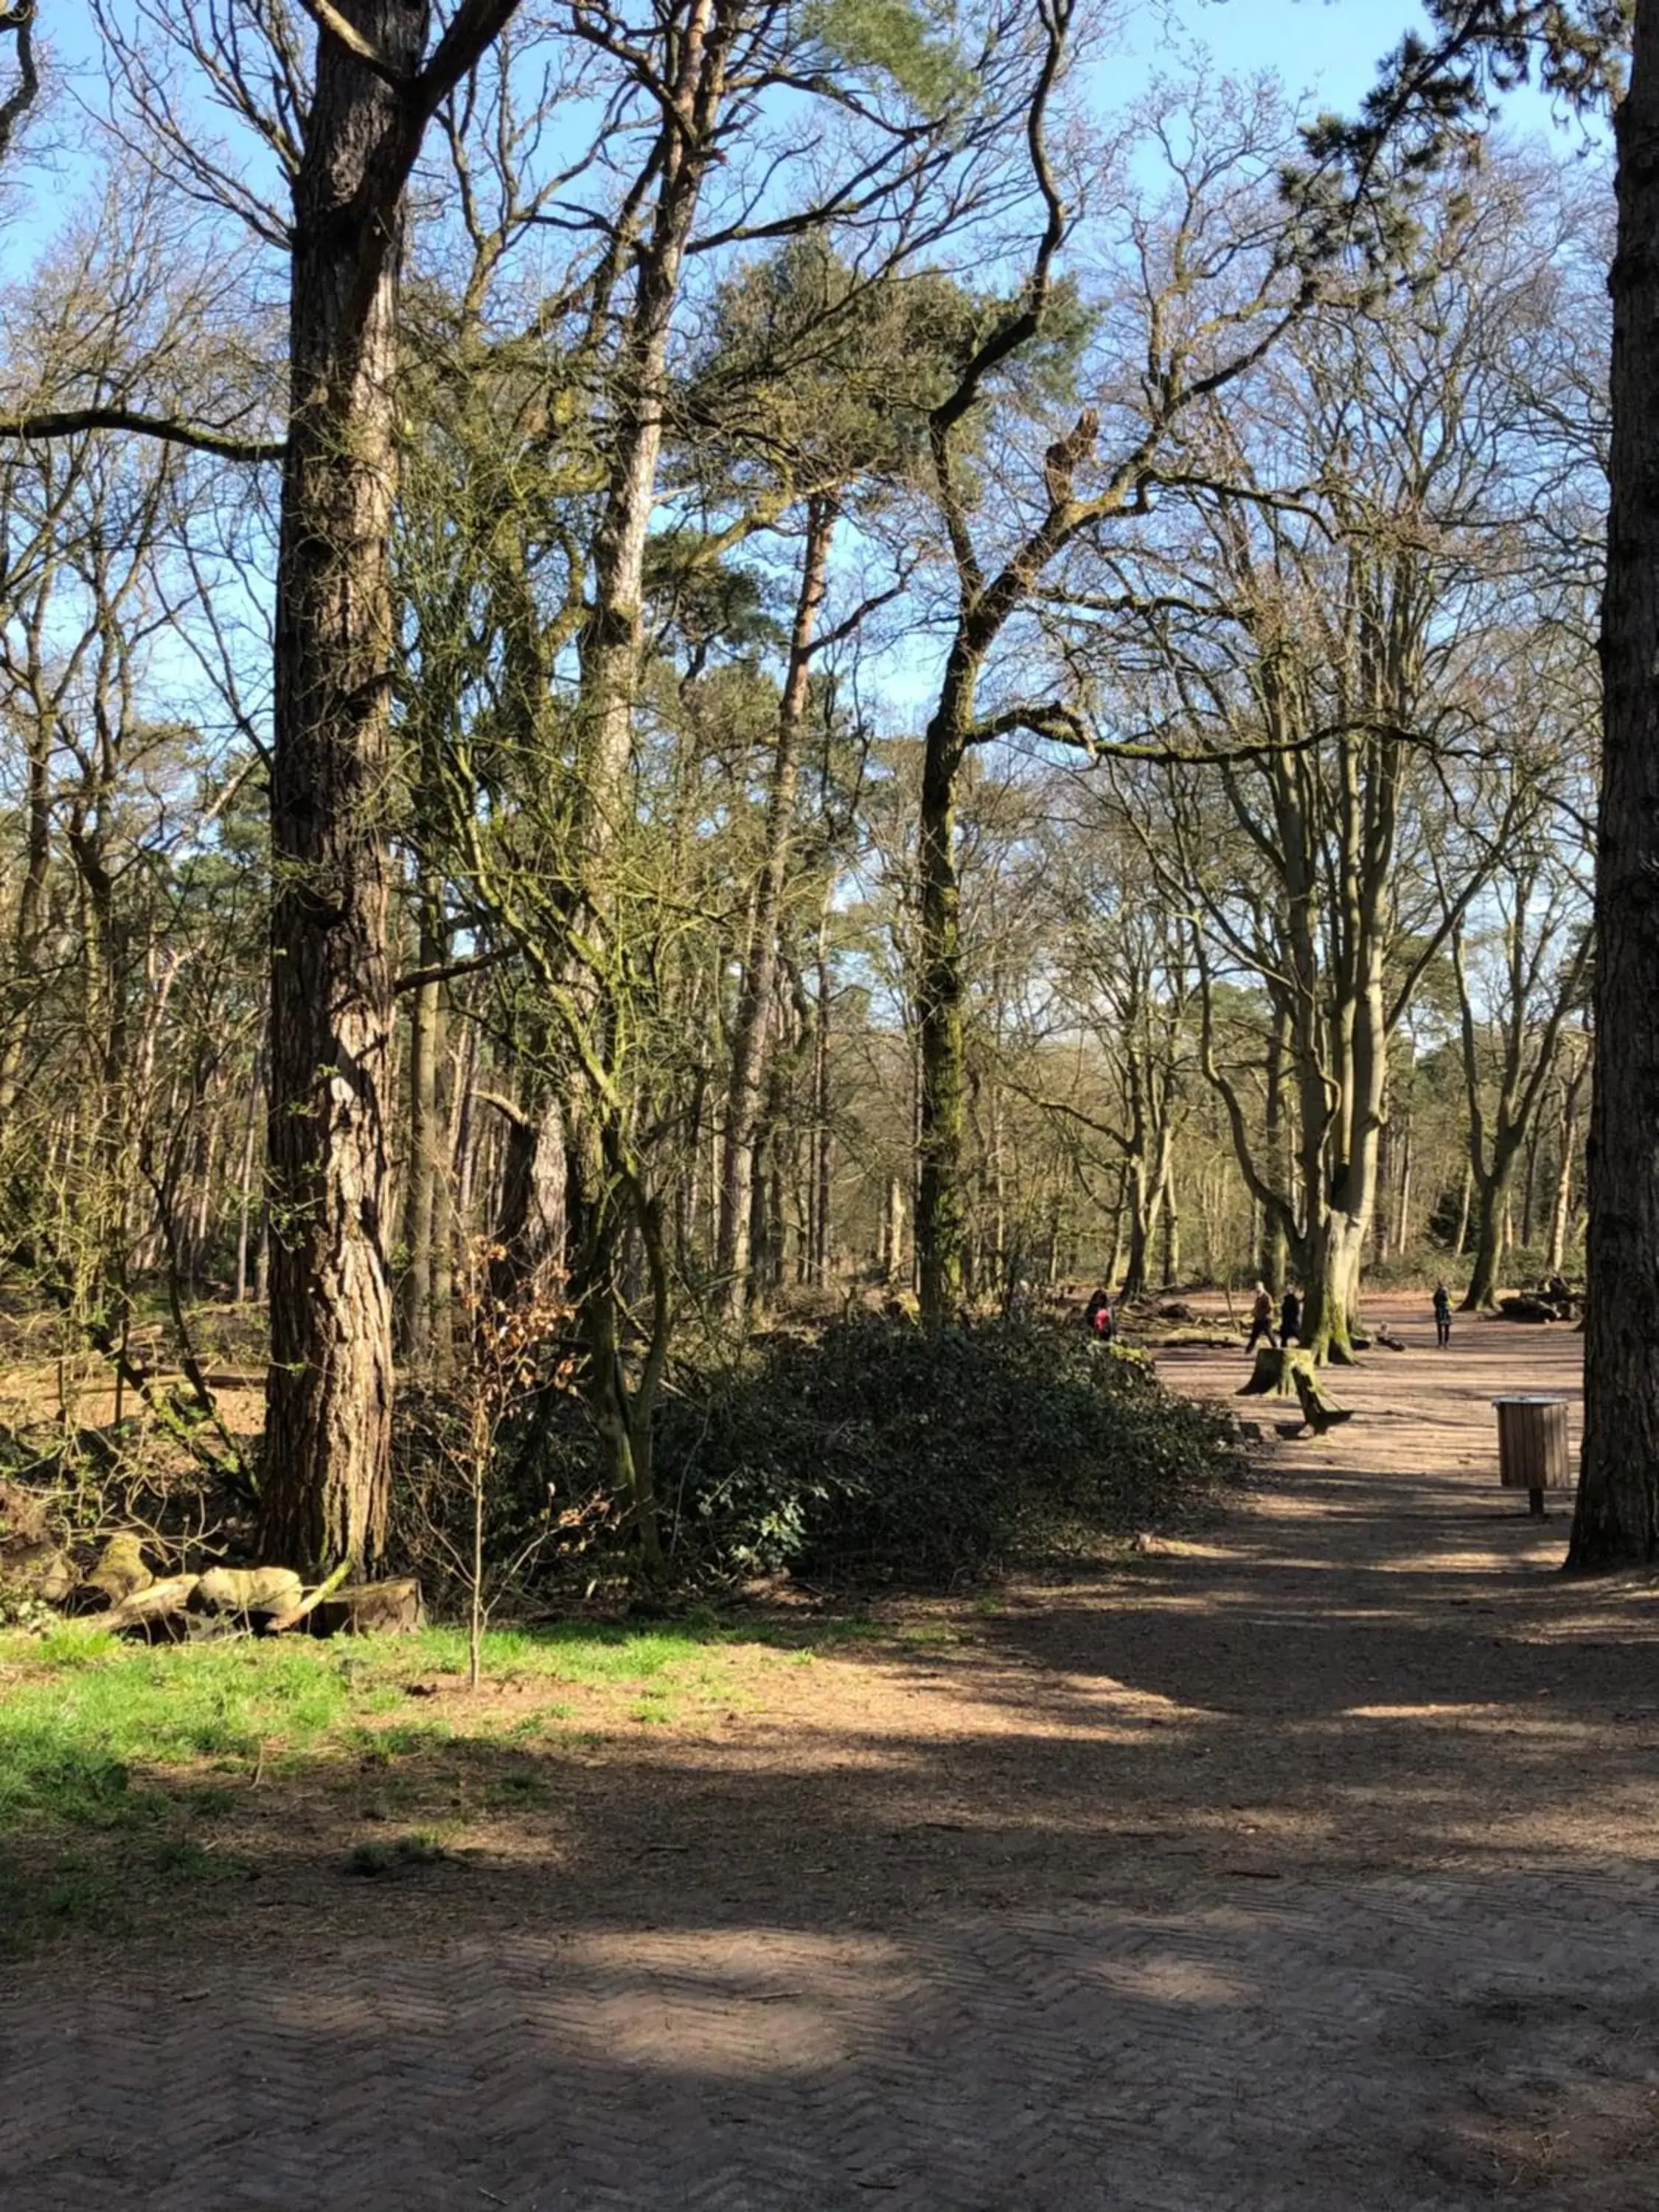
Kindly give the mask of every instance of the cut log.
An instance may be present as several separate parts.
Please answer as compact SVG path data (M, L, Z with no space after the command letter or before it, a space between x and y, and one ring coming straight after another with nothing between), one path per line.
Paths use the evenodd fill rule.
M1256 1352L1252 1376L1237 1395L1291 1396L1297 1391L1296 1376L1304 1373L1311 1378L1313 1372L1313 1353L1296 1348L1269 1348Z
M318 1606L310 1617L313 1633L322 1636L413 1632L423 1625L424 1616L420 1585L414 1578L347 1586Z
M118 1632L139 1632L148 1635L182 1612L198 1584L199 1577L192 1573L150 1582L144 1589L134 1593L97 1622L96 1626Z
M155 1579L143 1559L139 1537L130 1532L118 1532L107 1540L93 1571L87 1576L84 1587L88 1593L103 1598L110 1607L118 1607Z
M1554 1308L1540 1298L1528 1295L1517 1295L1503 1297L1498 1303L1498 1311L1506 1320L1528 1323L1549 1323L1559 1318Z
M196 1609L211 1613L250 1616L282 1616L293 1611L302 1601L303 1589L299 1574L283 1567L255 1567L247 1569L216 1568L201 1576L193 1601Z
M1323 1435L1331 1428L1352 1419L1352 1409L1339 1406L1324 1395L1310 1369L1297 1369L1294 1378L1296 1392L1301 1405L1305 1425L1316 1435Z

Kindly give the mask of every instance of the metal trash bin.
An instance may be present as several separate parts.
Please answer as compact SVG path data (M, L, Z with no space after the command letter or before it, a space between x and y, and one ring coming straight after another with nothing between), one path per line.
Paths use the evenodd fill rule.
M1568 1433L1568 1403L1563 1397L1534 1394L1498 1396L1492 1401L1497 1412L1501 1486L1528 1492L1530 1515L1543 1517L1545 1491L1573 1487Z

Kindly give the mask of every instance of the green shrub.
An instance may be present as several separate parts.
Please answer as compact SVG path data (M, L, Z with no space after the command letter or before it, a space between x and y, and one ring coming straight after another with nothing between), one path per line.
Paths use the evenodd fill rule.
M659 1483L682 1572L759 1571L788 1566L809 1578L939 1587L1086 1538L1170 1521L1207 1503L1236 1470L1235 1430L1227 1417L1167 1393L1140 1354L1095 1346L1077 1328L973 1325L929 1336L907 1325L866 1316L836 1323L815 1340L775 1339L738 1375L691 1376L665 1406L657 1443Z

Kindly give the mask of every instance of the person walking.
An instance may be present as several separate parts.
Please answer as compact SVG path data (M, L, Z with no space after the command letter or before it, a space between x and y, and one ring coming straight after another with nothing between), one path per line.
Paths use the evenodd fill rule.
M1299 1344L1302 1317L1302 1303L1299 1291L1292 1285L1286 1288L1280 1309L1280 1342L1284 1349Z
M1264 1283L1257 1281L1251 1314L1251 1325L1245 1347L1247 1356L1253 1352L1259 1338L1265 1338L1269 1349L1276 1349L1273 1330L1273 1309L1272 1297Z
M1442 1280L1435 1288L1432 1302L1436 1328L1437 1348L1447 1348L1449 1344L1451 1324L1451 1305L1446 1285Z
M1097 1342L1109 1343L1115 1334L1115 1325L1109 1291L1103 1285L1093 1293L1085 1310L1084 1322Z

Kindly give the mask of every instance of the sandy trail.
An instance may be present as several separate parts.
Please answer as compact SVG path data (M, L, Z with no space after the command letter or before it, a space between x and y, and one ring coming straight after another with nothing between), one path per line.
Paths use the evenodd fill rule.
M1139 2212L1460 2212L1481 2204L1650 2212L1659 2142L1659 1650L1647 1586L1570 1584L1559 1573L1567 1501L1541 1527L1497 1487L1491 1395L1522 1387L1577 1391L1579 1340L1569 1333L1464 1322L1447 1354L1404 1304L1391 1317L1412 1346L1334 1380L1358 1418L1322 1443L1272 1434L1286 1407L1251 1403L1270 1430L1249 1498L1204 1541L1153 1547L1125 1573L1092 1583L1018 1589L994 1619L963 1607L962 1644L823 1661L793 1677L761 1714L549 1759L553 1797L465 1870L335 1905L337 1838L298 1827L238 1911L134 1956L78 1947L33 1963L6 1988L0 2075L0 2203L21 2212L275 2205L409 2212L571 2207L827 2212L876 2203L949 2212L1121 2207ZM1162 1362L1180 1388L1231 1395L1247 1371L1238 1354L1178 1352Z

